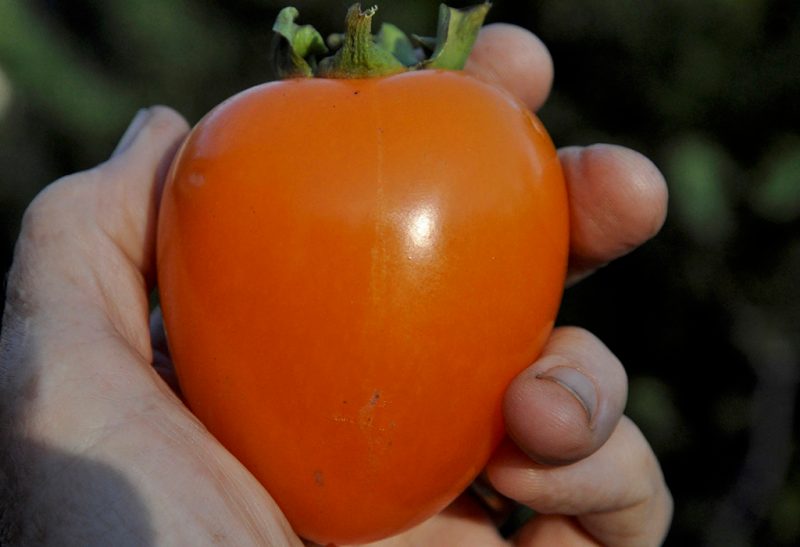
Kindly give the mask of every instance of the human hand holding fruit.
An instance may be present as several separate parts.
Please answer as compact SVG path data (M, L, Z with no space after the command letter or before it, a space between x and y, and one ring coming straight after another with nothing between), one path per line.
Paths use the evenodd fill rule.
M101 463L121 474L132 486L131 495L148 509L149 530L125 530L124 515L109 514L80 529L57 529L77 520L69 516L97 510L86 498L42 458L31 461L30 476L60 476L31 494L21 510L61 516L48 523L52 534L73 534L71 541L88 542L102 536L171 538L184 543L202 543L213 537L231 544L288 544L298 541L266 491L191 416L151 371L152 353L147 326L147 289L154 276L154 225L165 167L186 131L186 123L173 113L158 107L144 114L122 141L117 153L106 163L88 172L70 176L45 191L29 209L11 275L3 336L3 367L9 380L4 387L17 402L15 423L26 425L9 449L24 450L24 439ZM669 497L653 455L630 421L620 417L625 397L625 377L619 364L597 340L581 330L560 329L551 337L541 358L515 380L504 399L506 427L516 443L505 442L490 463L486 474L500 492L531 505L540 512L579 516L578 521L562 517L538 518L522 532L521 542L542 538L541 534L582 535L588 533L609 544L628 537L636 543L660 541L669 518ZM664 218L665 194L662 178L651 164L633 152L612 146L562 150L561 154L571 202L570 276L577 277L625 252L654 233ZM535 110L545 98L552 74L547 52L537 40L517 27L498 25L484 29L467 69L510 90ZM390 542L490 545L499 541L490 522L465 497L447 511ZM23 398L24 386L38 384L35 397ZM514 58L498 56L497 51L517 51ZM103 491L102 476L95 476L98 491ZM75 287L65 292L65 279Z

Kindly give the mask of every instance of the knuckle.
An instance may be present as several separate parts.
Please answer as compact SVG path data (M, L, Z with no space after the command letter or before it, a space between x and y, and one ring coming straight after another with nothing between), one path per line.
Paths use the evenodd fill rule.
M525 495L521 496L520 502L532 508L536 511L543 514L559 514L570 515L580 512L580 502L569 496L564 495L564 490L570 488L570 484L562 484L559 480L539 480L536 484L536 488L530 488L525 491Z

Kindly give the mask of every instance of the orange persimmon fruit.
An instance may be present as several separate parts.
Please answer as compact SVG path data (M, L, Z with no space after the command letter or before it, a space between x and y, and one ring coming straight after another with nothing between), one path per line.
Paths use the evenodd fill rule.
M185 401L202 422L263 484L301 536L320 543L366 542L395 534L441 511L476 478L504 434L502 399L511 380L537 358L553 327L563 289L568 251L568 208L563 175L553 143L537 118L505 91L459 71L432 65L424 70L390 70L382 74L354 72L309 78L294 78L253 87L221 103L194 127L175 159L163 192L158 229L158 281L169 345ZM350 10L344 51L355 24L373 13Z

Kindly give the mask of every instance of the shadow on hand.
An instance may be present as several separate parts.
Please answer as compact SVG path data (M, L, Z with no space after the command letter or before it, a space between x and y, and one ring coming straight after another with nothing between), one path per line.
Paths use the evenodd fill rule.
M149 511L142 501L133 484L118 471L105 464L12 437L1 449L0 474L0 545L7 546L54 545L62 546L77 545L85 546L98 545L131 546L146 547L155 544L155 533L150 522Z
M0 340L0 547L44 545L71 546L128 546L147 547L157 543L149 511L135 485L119 470L84 455L70 453L29 439L24 430L25 416L29 405L37 398L39 374L25 357L18 337L13 337L15 324L4 317L2 336ZM60 416L51 416L56 422Z

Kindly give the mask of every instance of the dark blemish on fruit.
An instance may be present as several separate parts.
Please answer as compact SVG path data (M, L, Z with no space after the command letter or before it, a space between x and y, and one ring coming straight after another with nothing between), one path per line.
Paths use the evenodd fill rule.
M373 393L369 403L371 407L372 406L375 406L378 402L380 398L380 392L381 391L377 390L373 392Z

